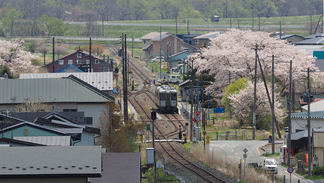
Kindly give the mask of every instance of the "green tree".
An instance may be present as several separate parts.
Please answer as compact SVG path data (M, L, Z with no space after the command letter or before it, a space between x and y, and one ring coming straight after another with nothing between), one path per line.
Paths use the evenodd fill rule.
M45 30L48 36L60 36L64 35L65 32L68 28L69 24L64 24L63 20L60 20L54 17L49 17L46 15L42 15L38 20L39 26L44 30Z
M13 31L15 23L16 22L20 22L22 18L23 14L19 11L15 11L17 10L13 8L9 10L8 13L7 12L2 20L2 23L4 27L5 28L7 33L10 32L10 36L14 35L13 34Z
M245 89L245 88L247 84L247 80L245 78L241 78L236 81L234 79L233 83L226 87L223 93L223 95L222 102L224 106L225 104L225 110L229 112L231 116L232 113L233 115L233 110L230 103L231 102L228 96L235 94L237 94L240 90Z
M8 66L4 65L5 66L0 66L0 77L2 77L6 74L7 74L9 79L14 79L14 77L11 72Z

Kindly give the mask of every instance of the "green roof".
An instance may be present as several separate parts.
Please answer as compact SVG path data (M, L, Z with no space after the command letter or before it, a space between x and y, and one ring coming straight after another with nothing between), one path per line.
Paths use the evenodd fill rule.
M90 85L86 84L81 80L72 76L65 78L56 78L34 79L0 79L0 104L24 103L26 99L30 98L35 100L42 99L45 103L60 102L68 103L75 102L81 103L108 102L106 101L114 102L114 97L101 91L94 87Z

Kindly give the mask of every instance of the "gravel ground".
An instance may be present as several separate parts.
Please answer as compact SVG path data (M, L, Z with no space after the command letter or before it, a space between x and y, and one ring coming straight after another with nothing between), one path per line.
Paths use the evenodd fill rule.
M171 174L172 174L178 178L181 182L190 183L194 183L198 182L203 183L201 182L206 182L205 180L199 177L194 173L189 170L188 170L169 157L167 159L166 170ZM194 163L198 166L207 170L215 175L216 175L224 180L228 183L237 183L238 181L227 176L221 172L211 168L205 165L201 162L197 160L190 154L189 150L185 149L181 144L173 142L172 144L177 150L179 152L187 159ZM160 145L156 145L157 152L157 156L159 159L163 159L163 155L167 155L166 154L163 150Z

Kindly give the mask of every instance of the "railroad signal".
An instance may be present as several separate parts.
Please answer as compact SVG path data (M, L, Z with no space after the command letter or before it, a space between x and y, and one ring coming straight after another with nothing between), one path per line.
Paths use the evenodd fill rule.
M115 69L115 73L118 73L119 70L117 66Z
M156 118L156 113L157 112L153 111L151 113L151 119L154 121Z

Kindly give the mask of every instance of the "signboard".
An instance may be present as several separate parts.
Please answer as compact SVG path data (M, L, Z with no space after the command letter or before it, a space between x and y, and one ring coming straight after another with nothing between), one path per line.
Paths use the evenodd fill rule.
M207 139L206 144L210 144L210 141L208 140Z
M292 167L288 167L287 170L288 173L293 173L294 172L294 168Z
M208 136L205 138L208 140L211 138Z
M203 131L203 135L205 136L206 135L206 131Z
M195 114L197 114L198 117L200 115L200 111L196 111Z
M146 124L147 129L149 132L150 128L150 124Z
M247 154L243 154L243 158L247 159L245 158L247 158Z
M198 117L197 116L196 121L200 121L200 118Z
M217 107L219 108L214 108L214 113L225 113L225 107Z
M247 153L248 151L245 147L243 150L244 153Z

